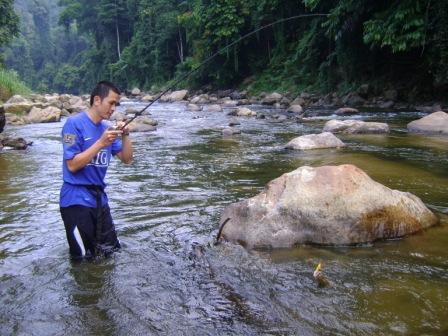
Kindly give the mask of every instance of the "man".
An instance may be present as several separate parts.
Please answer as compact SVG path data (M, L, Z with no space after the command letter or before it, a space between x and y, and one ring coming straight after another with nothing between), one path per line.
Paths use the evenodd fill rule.
M89 110L68 118L62 130L63 152L63 183L60 194L60 209L65 228L71 256L76 259L101 255L108 255L120 247L108 204L108 198L104 191L105 185L104 179L112 155L118 156L123 163L132 163L133 149L127 128L120 129L125 123L119 123L117 128L111 128L104 120L109 119L119 103L120 91L114 84L106 81L100 81L91 93Z

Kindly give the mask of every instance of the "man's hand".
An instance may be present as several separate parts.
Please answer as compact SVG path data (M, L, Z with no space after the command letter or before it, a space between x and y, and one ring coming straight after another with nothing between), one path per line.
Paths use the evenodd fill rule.
M129 130L129 126L128 124L125 128L124 125L126 124L125 121L121 121L117 122L117 124L116 129L117 127L117 129L122 131L122 136L128 136L130 131Z
M117 138L117 137L122 135L123 133L123 131L118 129L110 128L106 130L105 130L102 135L100 139L98 141L100 144L102 148L106 147L112 144Z

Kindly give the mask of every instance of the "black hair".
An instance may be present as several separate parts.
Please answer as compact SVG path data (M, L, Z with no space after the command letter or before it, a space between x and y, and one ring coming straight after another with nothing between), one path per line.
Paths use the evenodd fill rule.
M94 99L95 96L99 96L101 100L108 96L108 95L111 90L119 95L121 94L121 91L112 83L108 81L101 81L96 84L96 85L94 89L92 90L90 98L90 104L92 107Z

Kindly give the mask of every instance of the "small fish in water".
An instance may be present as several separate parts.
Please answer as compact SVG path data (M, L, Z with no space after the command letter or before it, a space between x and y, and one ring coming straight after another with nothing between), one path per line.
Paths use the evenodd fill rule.
M329 287L331 286L331 282L326 278L322 271L322 268L321 263L319 263L314 271L313 276L315 279L317 283L319 288Z

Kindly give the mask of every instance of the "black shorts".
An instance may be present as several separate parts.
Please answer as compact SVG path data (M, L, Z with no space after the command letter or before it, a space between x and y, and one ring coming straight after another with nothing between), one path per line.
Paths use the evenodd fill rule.
M117 237L114 224L110 213L110 209L108 205L102 206L102 233L97 241L96 235L97 221L97 209L79 205L75 205L67 207L61 207L60 210L65 228L71 256L74 258L92 257L98 255L98 247L100 246L103 254L107 255L120 248L120 244Z

